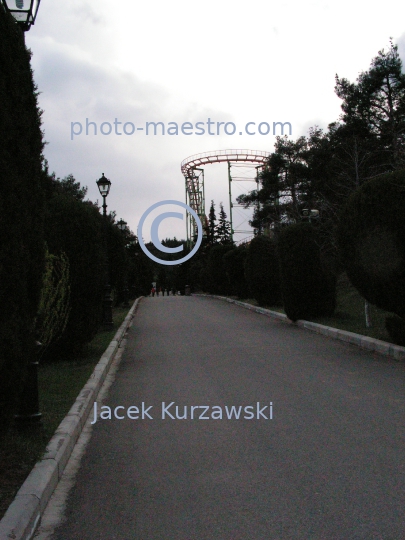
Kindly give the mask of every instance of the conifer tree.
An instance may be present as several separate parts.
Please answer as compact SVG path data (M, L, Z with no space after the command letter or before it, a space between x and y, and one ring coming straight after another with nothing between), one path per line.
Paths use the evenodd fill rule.
M220 204L220 210L218 224L216 227L216 231L217 241L221 244L227 244L231 243L231 228L230 223L227 219L227 215L224 209L222 202Z
M215 205L213 200L211 200L211 204L210 209L208 220L207 238L207 242L210 246L215 244L217 240L216 231L217 227L216 220L217 220L215 212Z

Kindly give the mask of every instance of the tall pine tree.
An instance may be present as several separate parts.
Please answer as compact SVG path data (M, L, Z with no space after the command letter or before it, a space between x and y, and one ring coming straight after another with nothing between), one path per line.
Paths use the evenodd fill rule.
M227 215L225 212L222 202L220 204L220 210L218 224L216 227L216 231L217 241L221 244L228 244L232 243L231 236L231 228L230 223L227 219Z
M402 72L402 62L398 53L398 48L391 40L388 52L381 50L373 60L369 70L360 74L356 83L350 83L347 79L336 76L335 92L343 101L341 118L345 124L353 127L357 126L357 130L366 129L370 135L375 137L375 145L371 150L375 155L375 174L403 168L405 164L405 76Z
M208 218L207 237L207 241L208 245L214 245L217 241L217 236L216 232L217 224L216 222L217 220L215 212L215 205L213 200L211 200L211 204Z

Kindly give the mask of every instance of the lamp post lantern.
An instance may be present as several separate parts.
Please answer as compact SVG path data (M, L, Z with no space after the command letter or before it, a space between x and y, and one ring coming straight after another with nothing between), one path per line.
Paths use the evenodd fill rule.
M0 0L7 12L11 14L21 28L23 32L29 31L31 27L35 22L35 21L41 0Z
M123 232L125 231L127 224L128 223L121 219L117 223L118 228Z
M110 189L111 181L104 176L102 172L102 177L96 182L100 193L103 198L103 207L104 229L104 241L105 263L105 283L104 288L103 311L103 322L105 327L109 328L113 326L112 313L112 304L110 280L108 249L107 237L108 231L108 225L106 197L108 196Z
M106 198L108 195L110 190L111 182L111 181L104 176L104 173L102 173L102 177L96 182L98 187L99 191L103 198L103 215L106 216L106 211L107 207L106 202Z

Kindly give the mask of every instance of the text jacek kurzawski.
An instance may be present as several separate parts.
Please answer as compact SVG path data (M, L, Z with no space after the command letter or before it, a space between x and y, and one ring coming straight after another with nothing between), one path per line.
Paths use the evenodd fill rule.
M236 406L218 406L197 405L199 406L177 405L173 402L168 403L161 402L160 414L159 418L163 420L236 420L244 419L247 420L273 420L273 405L270 401L266 405L256 401L256 405ZM152 410L154 406L146 406L143 401L140 406L131 405L127 407L121 406L111 407L106 405L100 406L99 416L98 414L98 405L95 401L93 415L92 425L99 420L108 420L115 419L122 420L126 418L133 420L152 420L154 419Z

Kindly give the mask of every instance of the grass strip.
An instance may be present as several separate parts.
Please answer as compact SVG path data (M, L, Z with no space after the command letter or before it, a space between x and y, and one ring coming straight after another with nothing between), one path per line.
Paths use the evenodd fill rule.
M14 498L17 492L36 463L42 456L48 443L59 425L68 412L109 344L128 313L128 308L115 308L113 312L114 327L109 330L100 330L90 343L86 345L81 354L76 359L69 361L64 361L39 365L38 375L39 385L40 410L42 414L42 421L39 425L22 427L12 426L5 436L0 438L0 520Z
M340 274L337 285L337 307L332 317L324 317L308 318L309 321L318 323L327 326L352 332L388 342L393 343L385 327L385 317L393 314L380 309L370 304L369 309L372 326L367 329L365 321L365 300L351 284L346 274ZM281 313L285 313L283 309L279 306L271 306L266 305L260 306ZM241 299L241 301L257 306L260 304L254 299Z

